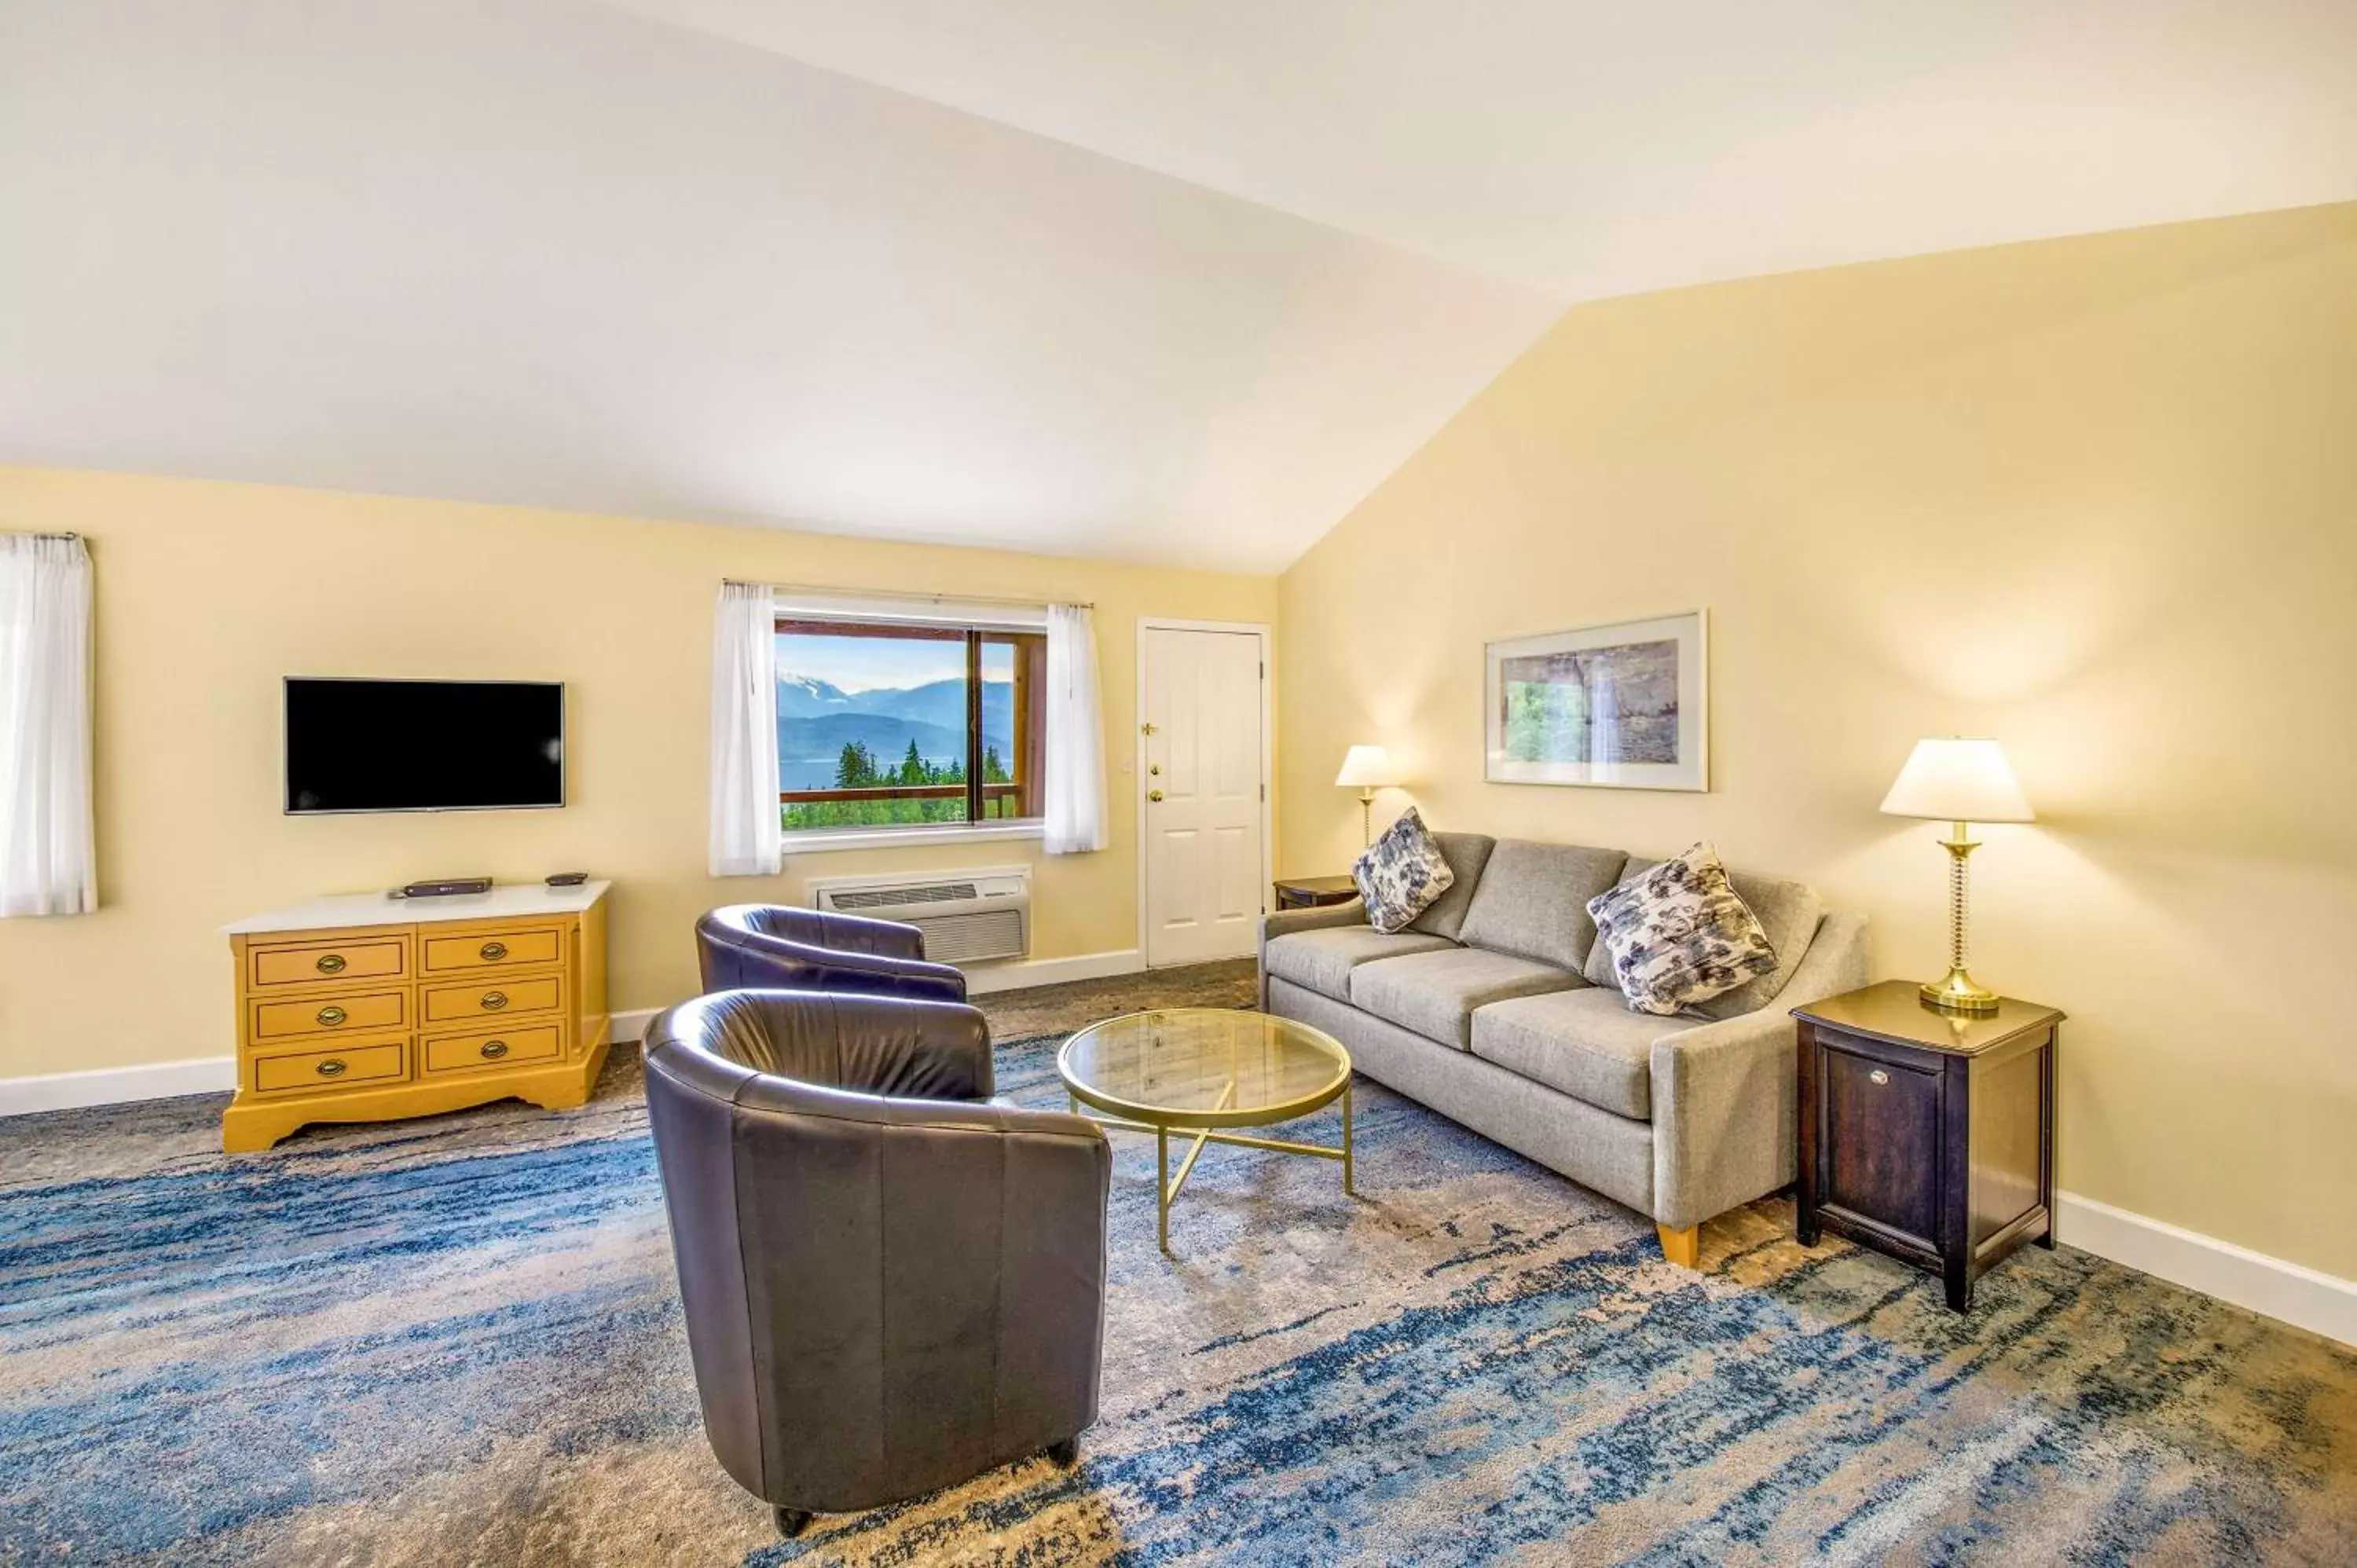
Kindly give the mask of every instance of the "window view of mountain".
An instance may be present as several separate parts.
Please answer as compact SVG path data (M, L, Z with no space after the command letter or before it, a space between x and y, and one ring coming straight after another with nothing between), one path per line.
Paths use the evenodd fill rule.
M874 687L849 693L823 678L780 671L777 683L781 790L834 788L846 746L858 746L881 767L898 767L913 743L923 762L945 769L963 764L966 685L963 679L936 680L908 687ZM983 683L984 743L1004 757L1013 757L1013 682L985 678Z

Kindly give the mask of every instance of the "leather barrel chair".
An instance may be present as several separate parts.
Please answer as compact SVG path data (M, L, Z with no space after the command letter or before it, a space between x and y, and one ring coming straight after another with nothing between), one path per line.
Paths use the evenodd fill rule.
M905 923L789 907L739 904L713 910L700 918L696 929L703 989L707 992L743 987L774 988L892 995L963 1002L965 998L965 977L953 966L925 961L923 932Z
M813 1513L865 1510L926 1493L1043 1450L1068 1466L1098 1410L1111 1153L1103 1132L1088 1118L994 1102L991 1047L983 1015L961 1003L738 989L704 996L659 1015L644 1039L646 1090L705 1429L719 1462L742 1487L771 1504L782 1533L797 1534Z

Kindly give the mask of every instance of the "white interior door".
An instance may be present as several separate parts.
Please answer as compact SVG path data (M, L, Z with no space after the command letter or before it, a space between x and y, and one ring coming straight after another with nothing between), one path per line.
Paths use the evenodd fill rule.
M1264 894L1263 645L1255 632L1147 628L1142 633L1144 765L1141 784L1146 865L1146 960L1153 967L1243 956L1254 952Z

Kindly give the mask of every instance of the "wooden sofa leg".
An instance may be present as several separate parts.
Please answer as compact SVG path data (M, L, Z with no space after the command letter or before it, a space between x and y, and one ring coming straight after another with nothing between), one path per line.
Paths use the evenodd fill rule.
M1678 1228L1657 1225L1657 1231L1665 1259L1671 1263L1688 1269L1698 1269L1700 1253L1699 1238L1699 1224Z

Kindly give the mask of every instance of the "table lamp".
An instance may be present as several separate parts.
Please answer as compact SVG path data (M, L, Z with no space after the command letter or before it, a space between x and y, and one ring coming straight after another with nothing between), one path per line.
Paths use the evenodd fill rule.
M1994 739L1951 737L1921 739L1879 808L1884 813L1952 822L1953 835L1940 842L1950 854L1950 970L1943 981L1921 987L1923 1001L1947 1011L1969 1014L1993 1013L1999 1007L1996 993L1978 984L1967 972L1968 894L1967 855L1979 845L1968 837L1970 822L2028 822L2036 819L1999 744Z
M1372 805L1376 789L1395 785L1398 779L1385 748L1382 746L1357 745L1350 746L1335 782L1338 787L1358 787L1362 809L1362 832L1366 845L1372 845Z

